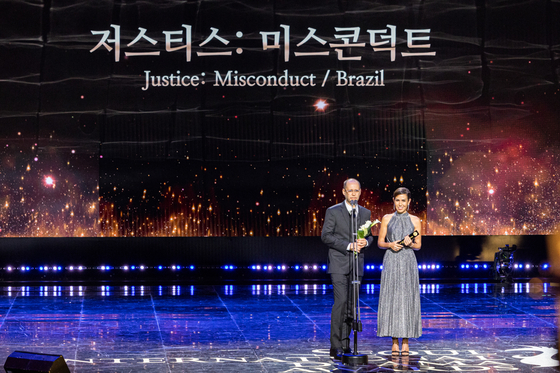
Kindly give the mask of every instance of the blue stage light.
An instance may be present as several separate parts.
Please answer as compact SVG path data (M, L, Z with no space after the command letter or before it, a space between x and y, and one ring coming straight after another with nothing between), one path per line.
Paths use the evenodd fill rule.
M133 265L131 266L130 267L131 270L135 270L136 267Z
M440 264L436 265L436 269L440 269L440 265L438 265Z
M31 268L27 266L25 269L27 271L31 270L29 269Z
M39 268L40 271L43 271L43 267L41 265Z
M478 264L475 264L474 267L476 269L478 269Z
M277 267L278 270L281 270L282 268L279 264Z
M299 264L298 266L297 264L294 268L296 269L294 270L299 270L300 268Z
M266 270L269 268L267 266L263 266L263 269Z
M383 268L383 265L380 265L380 270L384 269Z
M162 270L163 267L160 265L159 267L158 265L158 270Z
M177 265L176 268L177 270L181 270L181 266L179 265Z
M190 270L194 270L196 268L192 265L188 268L190 268Z
M370 265L367 265L366 268L368 270L370 270Z
M422 268L422 266L420 265L418 265L418 269L421 270Z
M469 269L470 265L468 264L466 264L465 267L467 269Z
M462 263L461 268L464 269L465 267L464 263L463 265Z
M254 265L252 266L251 267L252 270L256 270L256 266Z
M60 266L58 266L58 270L61 271L62 269L62 267Z
M544 269L548 269L549 265L545 263L545 264L542 265L543 270Z
M485 263L483 266L484 269L487 269L488 267L487 263L486 265Z

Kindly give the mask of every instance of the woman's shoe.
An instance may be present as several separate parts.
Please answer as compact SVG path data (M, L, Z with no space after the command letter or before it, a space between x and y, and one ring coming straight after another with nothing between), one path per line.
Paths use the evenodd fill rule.
M409 354L409 348L408 344L406 345L403 344L402 349L401 356L409 356L410 352Z
M392 351L391 357L392 356L399 356L400 354L399 346L398 341L399 340L393 340Z
M399 341L397 338L393 338L393 344L391 347L391 356L398 356L402 353L401 352L399 348Z

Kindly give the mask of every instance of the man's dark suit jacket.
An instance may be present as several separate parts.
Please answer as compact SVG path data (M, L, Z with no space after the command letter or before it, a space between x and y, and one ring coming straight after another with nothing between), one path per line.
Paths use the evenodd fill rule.
M350 274L352 257L353 252L347 251L348 244L353 240L351 229L351 217L345 205L345 201L328 208L326 213L321 236L322 241L329 247L328 260L328 274ZM357 228L364 224L367 220L371 220L371 211L361 206L358 206L358 221ZM365 247L359 255L359 276L363 276L364 258L363 251ZM368 248L373 242L373 237L370 235L366 238L368 242Z

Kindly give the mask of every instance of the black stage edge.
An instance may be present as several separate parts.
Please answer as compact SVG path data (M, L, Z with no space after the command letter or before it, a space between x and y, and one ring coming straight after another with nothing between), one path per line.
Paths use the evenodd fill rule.
M221 265L227 263L241 266L257 263L322 263L326 261L327 249L319 237L237 237L233 238L213 237L102 238L17 238L5 237L0 240L0 265L19 264L39 265L48 262L56 262L62 265L81 263L85 265L97 265L103 262L107 263L143 262L147 265L156 265L173 262L192 263L198 265ZM515 255L520 260L531 260L535 263L546 260L546 236L422 236L423 248L415 253L419 262L463 262L475 260L485 261L483 255L493 254L501 246L516 244L518 249ZM384 251L375 246L366 251L366 261L370 262L381 263Z
M160 280L241 280L276 279L280 280L297 279L328 279L326 269L327 249L319 237L237 237L233 238L211 237L101 238L17 238L4 237L0 242L0 281L53 280L83 281L92 280L130 280L139 281L154 278ZM467 278L491 280L493 272L492 265L494 254L499 247L516 245L515 262L524 266L512 275L518 278L526 278L549 275L542 268L547 261L546 236L423 236L423 249L416 252L418 264L428 266L428 270L421 270L420 275L422 279ZM366 269L365 280L379 280L384 251L374 246L366 251L366 265L373 265L372 269ZM470 263L471 268L467 270L460 267ZM439 265L438 270L429 270L432 265ZM111 270L103 270L102 266L109 266ZM180 270L173 270L172 266L180 266ZM84 266L82 271L77 270L77 266ZM146 266L143 271L138 270L140 266ZM307 271L302 268L306 265L310 266ZM275 268L262 269L271 265ZM257 264L261 268L255 271ZM276 268L285 265L285 269ZM38 270L44 266L45 270Z

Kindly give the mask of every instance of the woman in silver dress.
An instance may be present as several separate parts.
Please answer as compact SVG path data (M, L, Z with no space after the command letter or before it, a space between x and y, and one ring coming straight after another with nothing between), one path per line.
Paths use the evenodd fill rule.
M381 223L378 239L378 248L387 249L384 256L381 278L378 310L377 337L392 337L392 356L409 356L409 346L408 339L421 337L422 331L420 301L418 267L414 251L421 249L421 223L420 218L407 214L411 199L410 192L407 188L400 187L393 194L395 212L384 216ZM413 238L409 237L415 230L418 234ZM399 338L402 338L402 351L399 347Z

